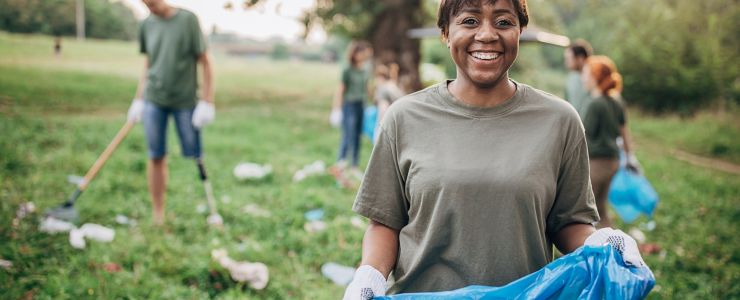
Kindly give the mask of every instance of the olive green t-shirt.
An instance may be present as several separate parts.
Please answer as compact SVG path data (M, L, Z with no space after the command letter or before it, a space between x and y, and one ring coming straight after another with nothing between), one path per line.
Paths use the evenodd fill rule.
M566 86L565 93L565 100L571 103L578 113L582 120L583 120L588 105L592 98L590 96L587 90L584 89L580 73L576 71L570 71L567 76Z
M584 120L584 124L588 145L589 158L619 158L619 148L616 142L616 138L620 136L620 128L625 125L626 121L625 115L621 100L606 96L602 96L592 100L589 105Z
M368 72L363 68L354 68L350 66L346 66L342 72L341 80L345 88L343 96L343 100L347 102L366 102L367 98L367 88L369 77Z
M196 105L197 77L197 65L198 57L206 51L206 45L197 18L192 12L178 8L176 14L168 18L162 18L152 14L143 21L140 28L140 52L147 55L149 64L144 98L160 106L174 108L190 108Z
M517 82L517 91L512 98L494 108L479 108L466 105L453 97L448 90L447 83L442 83L404 97L389 108L380 128L381 132L353 207L355 212L400 231L398 257L393 273L396 280L389 293L445 291L472 285L501 286L538 270L553 259L553 235L570 223L590 224L599 220L590 186L587 150L582 124L574 109L565 101Z

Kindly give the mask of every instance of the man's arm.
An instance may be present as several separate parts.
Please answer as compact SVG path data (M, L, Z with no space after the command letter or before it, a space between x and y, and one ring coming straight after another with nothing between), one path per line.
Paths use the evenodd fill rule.
M204 100L212 104L213 104L215 100L214 96L213 75L212 65L210 56L206 50L198 57L198 61L201 65L203 70L203 87L202 94Z
M148 71L148 57L144 57L144 66L143 71L140 77L136 92L134 99L142 99L143 94L147 83Z
M572 223L564 227L558 232L554 238L554 244L563 254L567 254L582 246L587 238L597 230L590 224Z
M371 220L363 238L362 260L361 265L369 265L381 272L386 279L395 266L398 251L399 235L399 231L386 226L380 223Z

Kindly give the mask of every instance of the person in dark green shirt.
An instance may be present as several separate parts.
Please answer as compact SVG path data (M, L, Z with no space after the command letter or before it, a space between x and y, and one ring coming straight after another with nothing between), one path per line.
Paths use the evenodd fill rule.
M153 222L161 225L164 221L164 211L167 176L166 151L166 136L168 120L170 116L174 119L182 150L184 156L195 159L201 172L201 178L205 181L205 173L201 158L201 148L200 129L215 118L213 82L211 63L197 17L190 11L170 6L162 0L143 0L152 14L142 22L140 29L140 52L146 55L145 70L141 77L135 96L128 113L129 122L143 121L149 157L147 172L150 193L153 205ZM203 87L200 101L197 95L198 84L197 67L199 63L203 68Z
M587 140L592 188L601 220L597 227L608 227L612 226L607 209L607 200L610 183L618 168L619 162L619 147L616 139L621 136L626 157L630 157L631 146L626 124L626 115L620 95L622 84L622 79L611 59L605 56L592 56L587 59L582 71L582 75L584 87L588 90L592 98L586 109L585 116L582 116ZM627 159L628 168L636 169L631 160Z

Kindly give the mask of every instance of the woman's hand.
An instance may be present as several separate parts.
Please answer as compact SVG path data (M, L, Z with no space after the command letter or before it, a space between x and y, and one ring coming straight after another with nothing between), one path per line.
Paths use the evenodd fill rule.
M348 286L344 295L343 300L363 300L372 299L377 296L384 296L386 288L386 279L380 271L369 265L362 265L356 271L354 275L353 280Z
M621 254L625 263L632 266L639 267L646 266L641 256L635 240L631 237L620 230L616 230L607 227L598 230L589 236L583 245L596 246L600 246L608 243Z

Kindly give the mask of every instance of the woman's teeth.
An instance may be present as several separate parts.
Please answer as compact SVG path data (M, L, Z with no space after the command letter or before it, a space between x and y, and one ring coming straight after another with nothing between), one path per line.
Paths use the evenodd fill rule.
M499 57L499 53L487 52L472 52L471 55L472 56L475 58L483 60L491 60L495 59Z

